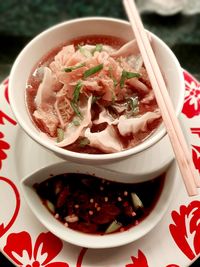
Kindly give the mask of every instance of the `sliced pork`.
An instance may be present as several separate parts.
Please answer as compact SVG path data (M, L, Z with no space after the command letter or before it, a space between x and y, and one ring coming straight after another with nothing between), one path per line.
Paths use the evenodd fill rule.
M73 120L66 128L64 134L64 139L56 144L57 146L62 147L67 146L73 143L81 136L83 129L84 129L89 126L89 125L91 122L91 109L92 97L91 95L89 99L85 99L80 107L80 110L82 118L81 120L78 116L75 116Z
M139 117L129 118L127 119L124 115L119 117L119 122L117 126L117 127L119 131L122 136L126 136L131 134L135 134L141 131L143 132L147 130L147 128L148 124L153 122L155 120L160 118L161 116L161 115L158 109L157 111L153 112L148 112L143 115Z
M66 67L67 63L71 57L75 52L75 50L74 45L67 45L69 46L65 46L60 50L61 51L57 53L54 58L54 61L50 63L50 67L53 72L55 73L59 73L61 71Z
M113 127L109 125L103 131L99 132L92 133L88 127L85 132L85 137L88 138L89 142L90 147L91 146L99 149L106 153L110 153L117 152L121 151L123 148L120 142L120 141L117 137L117 135Z
M45 109L50 106L54 104L56 99L56 95L54 91L54 86L55 88L56 81L50 68L46 67L44 67L44 74L43 79L37 91L36 97L35 98L35 102L37 107L43 109Z
M106 123L110 125L118 123L118 119L114 119L106 109L103 109L99 114L99 118L93 121L94 124L97 124Z
M53 106L56 100L56 95L54 91L56 80L53 75L52 71L47 67L44 67L44 74L43 79L39 87L35 98L35 102L37 109L34 111L33 116L38 123L40 125L41 125L50 136L54 136L56 135L56 131L59 123L58 117L56 115L54 111Z
M70 121L74 114L74 112L71 106L70 101L67 97L63 96L62 97L58 97L55 103L54 107L62 129L65 129L65 127Z
M51 136L51 137L55 137L56 136L57 128L59 124L59 122L58 118L54 113L52 108L51 108L44 110L40 108L38 108L38 109L34 111L33 115L39 126L43 128L47 134Z
M136 41L135 39L125 44L118 50L112 53L111 54L112 57L116 58L123 57L127 57L134 54L135 55L139 54L139 49Z

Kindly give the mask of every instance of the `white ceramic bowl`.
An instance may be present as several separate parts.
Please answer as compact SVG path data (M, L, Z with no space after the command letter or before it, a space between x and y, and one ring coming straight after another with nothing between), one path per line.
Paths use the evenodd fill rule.
M101 164L110 163L140 152L150 147L160 140L166 133L166 128L162 125L148 138L140 144L130 149L115 153L98 155L77 153L65 150L54 145L47 139L41 137L38 130L32 122L28 113L25 101L25 92L26 84L30 74L37 62L53 48L54 48L66 41L77 37L96 34L101 35L117 36L128 41L134 38L132 30L128 22L112 18L92 17L90 18L78 19L65 22L48 29L33 39L22 51L17 58L12 68L10 76L9 95L11 106L15 116L19 124L26 133L34 140L44 147L58 155L58 156L68 160L83 163ZM182 107L184 96L184 81L181 67L175 56L165 43L152 33L149 33L152 40L152 46L164 77L166 81L167 87L174 106L177 117L180 112Z
M46 167L37 171L22 179L21 184L22 192L29 206L38 219L47 229L60 238L70 243L80 246L92 248L107 248L120 246L134 241L140 238L146 234L160 221L166 210L172 198L177 174L177 169L174 164L171 164L167 172L163 188L160 196L155 206L149 215L141 222L137 225L123 232L119 232L106 235L98 235L86 234L67 228L52 215L43 204L41 200L33 188L33 184L41 182L52 176L69 172L90 174L99 177L115 181L115 180L119 180L119 174L115 173L95 167L66 162L61 162Z

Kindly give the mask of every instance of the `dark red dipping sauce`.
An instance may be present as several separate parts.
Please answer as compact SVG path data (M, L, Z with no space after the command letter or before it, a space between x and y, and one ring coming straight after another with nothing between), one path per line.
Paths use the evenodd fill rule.
M130 184L114 182L84 174L67 173L65 174L54 176L39 184L35 184L34 186L43 203L54 216L67 227L79 231L86 233L103 235L119 231L124 231L136 225L149 215L159 198L165 181L165 175L162 175L150 181L134 184Z

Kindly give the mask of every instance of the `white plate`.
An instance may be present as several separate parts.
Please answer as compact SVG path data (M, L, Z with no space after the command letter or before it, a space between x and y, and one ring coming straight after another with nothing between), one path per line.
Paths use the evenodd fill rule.
M77 247L64 242L54 236L45 229L37 220L31 212L24 200L19 187L19 181L25 175L51 162L60 161L59 159L34 143L30 138L25 135L15 122L7 98L7 80L0 87L0 169L1 173L0 182L0 248L3 252L16 266L31 267L70 267L74 266L79 267L170 267L187 267L197 258L200 252L200 196L189 198L187 195L178 170L176 165L172 166L175 170L174 178L176 179L175 188L176 193L163 219L149 234L137 241L128 245L111 249L107 249L95 250ZM192 149L193 158L196 168L200 170L200 126L199 122L200 112L200 103L199 105L200 93L199 84L186 72L184 72L186 83L186 97L182 115L180 119ZM125 170L130 167L131 161L126 161L114 166L108 167L114 170ZM158 152L169 155L169 151L167 150Z

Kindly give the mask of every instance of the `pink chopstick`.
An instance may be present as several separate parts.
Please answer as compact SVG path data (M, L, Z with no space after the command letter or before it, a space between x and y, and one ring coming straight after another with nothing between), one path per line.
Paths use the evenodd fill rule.
M200 179L194 166L191 155L181 128L179 122L177 118L170 98L162 75L151 46L135 4L133 0L123 0L123 3L130 22L136 38L146 69L148 73L151 84L159 107L161 111L162 117L171 142L178 165L187 191L189 196L197 195L197 191L196 187L200 187Z

